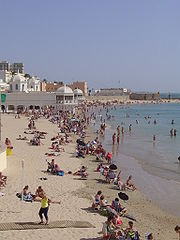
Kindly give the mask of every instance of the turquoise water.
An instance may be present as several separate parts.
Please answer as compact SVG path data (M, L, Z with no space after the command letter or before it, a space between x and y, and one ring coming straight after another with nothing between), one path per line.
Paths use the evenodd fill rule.
M110 110L109 114L110 114L114 117L110 120L105 122L109 125L105 139L109 147L111 146L114 153L114 156L116 159L117 145L113 147L112 143L111 136L114 131L116 131L117 125L123 126L125 130L124 136L120 135L120 143L118 151L124 154L135 158L142 163L143 167L148 171L153 174L169 179L175 180L180 182L180 165L177 159L180 154L180 104L150 104L146 105L133 105L126 107L118 107L115 109ZM172 128L177 130L177 137L170 137L170 129ZM130 134L127 127L132 123L132 130ZM156 135L156 140L157 141L153 142L153 135ZM174 125L171 124L172 119L175 121ZM151 116L146 121L145 117L147 116ZM136 124L136 120L138 120L139 124ZM154 124L154 120L156 120L157 124ZM104 118L106 116L103 114Z

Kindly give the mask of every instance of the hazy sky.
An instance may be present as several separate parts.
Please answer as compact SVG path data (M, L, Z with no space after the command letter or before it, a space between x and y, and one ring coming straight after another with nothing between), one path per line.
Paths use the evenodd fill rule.
M76 80L87 80L89 88L112 87L122 86L135 90L169 91L180 92L180 0L68 0L32 0L28 1L22 0L1 0L0 15L0 60L7 60L10 62L24 62L26 72L46 78L50 81L58 81L62 80L69 82Z

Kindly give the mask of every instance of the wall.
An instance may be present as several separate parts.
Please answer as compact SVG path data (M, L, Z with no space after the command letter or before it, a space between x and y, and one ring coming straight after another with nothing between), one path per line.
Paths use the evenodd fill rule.
M16 107L20 105L27 107L31 106L39 106L41 107L51 105L55 105L55 93L37 92L32 92L28 93L22 92L18 92L14 93L6 93L6 101L3 105L6 107L9 105L13 105Z
M95 96L118 96L129 95L128 91L126 94L125 92L124 94L123 89L117 89L113 88L115 89L102 89L96 93L95 92Z
M144 100L142 101L149 100L153 100L151 101L156 100L160 100L160 93L131 93L130 95L130 99L133 100Z
M7 165L6 148L6 146L5 145L1 143L0 150L0 171L4 171L2 170L6 169Z
M124 95L120 96L87 96L85 99L88 101L100 101L105 103L109 101L111 102L116 101L120 103L121 102L128 101L129 99L129 95Z
M45 92L46 90L46 82L40 82L40 91L41 91Z
M84 96L87 96L87 82L86 81L82 81L82 82L77 81L75 82L71 83L73 84L68 84L68 85L73 91L77 88L78 88L83 91Z
M56 92L58 88L62 87L64 84L62 83L46 83L46 92Z

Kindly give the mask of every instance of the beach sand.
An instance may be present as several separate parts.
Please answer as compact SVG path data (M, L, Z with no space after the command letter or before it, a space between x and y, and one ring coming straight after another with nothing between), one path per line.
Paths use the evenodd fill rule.
M0 222L39 222L39 218L38 213L40 206L39 202L28 203L22 202L16 197L16 193L21 191L22 187L22 159L25 163L25 172L24 185L29 185L31 193L35 193L37 186L41 185L46 192L49 198L55 201L61 200L61 204L51 204L49 212L49 221L64 220L80 220L88 221L93 224L96 228L88 229L58 229L15 231L0 232L0 239L25 239L29 240L34 238L39 239L79 239L83 240L98 239L101 235L102 223L107 219L99 214L88 210L92 203L92 198L98 190L102 190L104 195L107 200L112 201L117 195L118 191L113 189L113 185L103 184L99 178L99 174L94 171L98 164L93 156L89 156L84 159L79 159L75 158L75 139L72 135L73 142L65 146L65 153L61 153L60 157L54 157L56 161L65 172L77 170L81 165L87 165L89 175L88 180L84 181L72 175L66 175L63 177L53 176L43 172L47 169L46 157L44 154L49 151L50 139L57 134L57 126L42 118L36 121L36 125L39 130L48 132L46 139L42 141L42 146L31 146L25 141L17 141L16 138L19 134L24 135L23 132L27 127L28 119L24 117L15 120L13 115L4 114L2 117L2 139L9 137L14 147L13 151L13 155L8 157L8 168L2 173L8 176L7 186L3 190L6 196L0 197ZM174 231L174 226L180 222L180 220L174 216L164 212L157 207L145 198L141 192L136 191L134 192L128 192L130 199L127 203L121 203L128 208L129 214L135 216L137 220L135 226L139 231L143 240L146 232L153 231L155 240L174 240L179 238ZM93 137L92 129L87 131L88 139ZM128 220L123 217L123 227L126 227ZM40 177L47 177L47 181L40 181ZM27 135L30 140L33 135Z

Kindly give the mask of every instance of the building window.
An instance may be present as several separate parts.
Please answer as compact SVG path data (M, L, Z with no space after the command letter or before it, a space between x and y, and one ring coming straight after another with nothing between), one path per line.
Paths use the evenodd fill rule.
M16 84L16 90L18 90L18 84Z
M65 100L73 100L73 96L65 96Z

